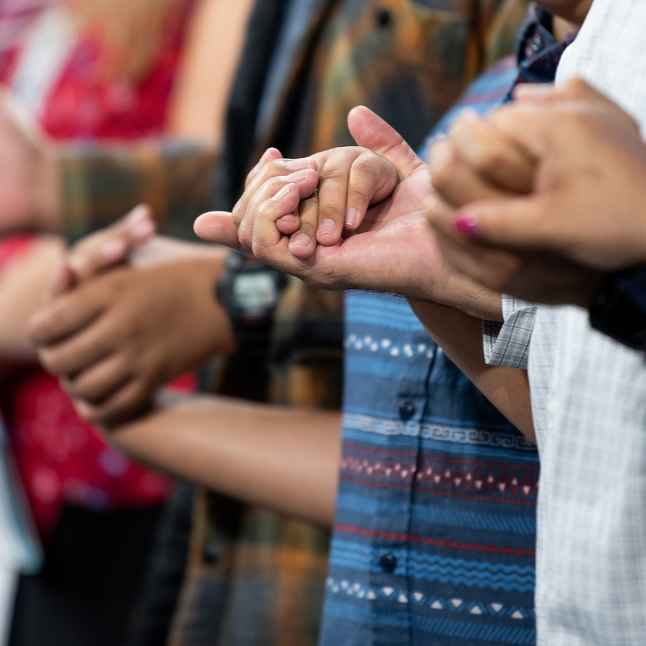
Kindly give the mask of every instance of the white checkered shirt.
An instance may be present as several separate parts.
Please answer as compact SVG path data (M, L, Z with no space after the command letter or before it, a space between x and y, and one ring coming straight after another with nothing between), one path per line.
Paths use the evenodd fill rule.
M646 644L646 357L591 329L586 311L571 307L556 308L515 305L506 299L506 321L496 339L495 330L485 330L485 352L493 364L523 367L529 340L529 373L535 422L541 457L541 489L538 512L537 602L538 646L640 646ZM580 75L617 100L646 127L646 0L596 0L576 43L566 52L559 71L559 81Z

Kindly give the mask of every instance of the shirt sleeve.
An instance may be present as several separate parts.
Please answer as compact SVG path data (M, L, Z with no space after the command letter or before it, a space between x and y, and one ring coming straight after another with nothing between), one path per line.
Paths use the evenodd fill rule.
M505 367L527 369L528 365L529 347L536 316L536 305L503 295L502 302L504 323L487 321L483 322L483 343L485 360L487 364Z
M148 203L153 209L161 231L173 236L191 240L195 239L192 227L196 217L209 208L212 197L212 180L216 154L214 149L197 143L166 140L162 142L149 142L133 145L101 145L87 144L66 148L59 155L62 187L63 213L63 232L71 243L114 222L139 203Z

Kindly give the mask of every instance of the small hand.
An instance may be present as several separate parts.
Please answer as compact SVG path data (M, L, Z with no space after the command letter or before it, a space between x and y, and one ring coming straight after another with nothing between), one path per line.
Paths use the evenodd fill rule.
M244 246L252 247L254 221L257 214L275 220L277 229L282 233L291 236L289 248L293 255L301 259L309 258L313 254L317 244L332 246L338 244L342 236L346 237L359 228L369 208L382 201L391 194L398 182L396 169L387 159L367 149L358 147L346 147L315 154L303 162L310 161L310 167L317 170L318 182L313 193L303 200L299 187L291 183L276 190L275 180L267 180L249 201L245 213L234 211L234 223L240 228L239 239Z

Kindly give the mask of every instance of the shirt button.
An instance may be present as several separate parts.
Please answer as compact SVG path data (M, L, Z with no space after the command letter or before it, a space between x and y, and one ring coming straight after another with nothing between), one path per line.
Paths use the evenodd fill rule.
M543 45L543 39L540 34L536 33L538 34L534 34L530 40L530 48L533 53L537 53L542 49Z
M202 551L202 559L204 564L211 565L215 565L220 560L221 556L221 550L218 545L212 542L204 544Z
M392 14L390 10L386 8L378 9L376 16L377 24L380 27L386 27L390 25L392 21Z
M397 560L395 556L391 553L385 553L380 559L380 565L383 571L388 574L392 574L396 570L397 564Z
M411 402L405 402L400 405L399 412L400 419L404 421L408 421L413 418L416 412L416 406Z

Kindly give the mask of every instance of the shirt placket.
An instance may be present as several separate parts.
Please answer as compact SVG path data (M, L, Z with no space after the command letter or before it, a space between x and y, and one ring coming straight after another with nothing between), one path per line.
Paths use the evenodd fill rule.
M375 519L375 537L371 546L371 565L370 586L373 592L371 607L374 646L412 646L412 616L411 612L410 561L411 544L410 525L412 513L413 489L417 467L420 457L420 439L423 414L427 404L427 397L423 384L418 381L403 381L397 397L397 413L402 426L402 436L409 440L404 448L394 435L391 441L389 456L384 459L384 487L379 496L378 512ZM394 499L398 512L395 518L392 512Z

